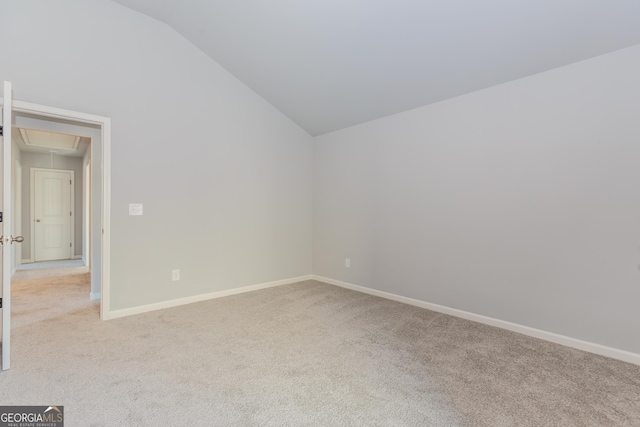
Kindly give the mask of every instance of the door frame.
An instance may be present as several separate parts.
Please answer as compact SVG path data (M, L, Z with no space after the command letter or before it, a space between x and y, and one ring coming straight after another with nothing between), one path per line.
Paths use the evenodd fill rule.
M84 263L91 272L91 266L90 262L91 256L91 184L91 156L83 168L83 207L82 205L83 213L83 225L82 223L83 231L83 256L82 258Z
M12 224L14 236L22 235L22 186L23 182L22 177L22 165L20 161L16 160L14 166L15 178L14 186L12 187L15 191L13 199L13 205L12 205L14 213ZM12 276L22 263L22 245L12 245L13 257Z
M35 175L36 171L57 172L61 172L70 173L72 184L70 191L70 204L71 218L69 234L70 232L70 237L69 260L73 259L75 252L75 226L76 222L75 203L75 170L42 168L32 167L30 170L30 238L30 258L35 262L39 261L36 259L35 236Z
M111 244L110 236L111 224L111 118L48 106L13 100L11 109L15 113L22 113L31 115L72 121L100 126L102 139L101 144L102 155L100 168L102 180L101 211L101 255L100 259L101 269L101 285L100 318L105 321L111 318L110 300ZM4 105L4 99L0 97L0 104Z
M12 225L12 198L13 178L11 173L12 169L12 140L11 129L13 119L11 105L7 108L3 101L2 118L3 133L2 156L2 209L4 213L2 228L2 259L0 264L2 268L2 298L3 302L2 315L2 339L0 352L2 353L1 370L8 370L10 366L11 316L11 264L12 252L9 248L13 246ZM4 94L12 104L12 82L4 81Z

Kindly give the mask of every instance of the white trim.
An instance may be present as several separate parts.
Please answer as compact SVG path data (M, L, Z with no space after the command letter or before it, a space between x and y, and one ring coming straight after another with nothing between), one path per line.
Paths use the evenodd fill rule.
M82 258L85 265L89 267L90 263L91 239L91 201L92 197L91 184L91 149L83 158L83 162L85 162L83 169L83 174L82 191L83 195L82 218Z
M74 259L75 245L75 223L76 219L75 210L75 170L60 169L46 168L30 167L30 223L31 227L30 244L30 257L35 260L35 185L36 187L35 176L35 172L51 172L70 173L71 176L70 181L70 209L71 213L70 218L70 242L69 251L70 259ZM51 260L42 260L46 262Z
M102 133L102 163L101 167L102 177L101 224L102 235L101 240L102 249L101 254L101 319L105 320L110 317L110 297L111 249L110 241L111 231L111 130L111 119L105 117L101 127ZM92 162L94 158L92 150ZM91 238L95 237L93 232ZM94 262L96 258L92 255Z
M90 124L100 125L102 134L102 161L101 165L102 181L102 188L101 225L102 233L101 244L102 248L101 259L101 306L100 313L101 319L109 318L110 306L110 254L111 184L111 119L106 117L25 102L12 100L12 110L16 112L32 114L40 116L63 119ZM4 105L4 99L0 97L0 104Z
M21 162L16 159L15 162L15 189L14 202L12 206L15 214L13 220L14 232L13 234L17 236L22 236L23 231L22 224L22 200L23 180L22 176L23 170ZM14 270L18 268L22 263L22 244L18 245L13 245L12 248L14 260Z
M7 98L9 106L3 103L2 116L2 123L4 131L2 150L2 185L3 189L2 204L4 213L3 224L4 238L5 248L2 252L2 293L3 297L2 322L2 343L1 345L2 355L1 370L8 370L10 367L11 318L11 250L9 250L12 229L11 188L12 177L11 174L11 160L12 140L11 136L12 128L12 111L13 107L12 90L11 82L4 81L4 94Z
M171 300L123 309L110 311L108 319L113 319L163 309L214 299L263 289L273 287L310 280L313 279L311 275L302 276L270 282L242 287L219 291Z
M522 325L473 313L398 295L361 286L324 277L316 275L311 275L314 280L399 302L419 307L465 319L492 326L508 330L573 348L623 361L640 366L640 354L635 353L577 339Z
M35 262L31 259L23 259L21 264L29 264Z
M101 293L99 292L95 293L91 292L90 295L90 300L100 300L101 298Z
M73 255L71 259L73 260L82 259L82 255Z

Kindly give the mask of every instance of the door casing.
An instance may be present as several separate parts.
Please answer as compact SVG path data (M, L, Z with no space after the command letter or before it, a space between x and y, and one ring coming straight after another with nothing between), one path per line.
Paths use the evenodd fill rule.
M13 112L33 115L37 117L51 118L101 126L101 165L95 165L101 172L102 181L101 210L100 218L101 224L101 256L100 262L101 268L100 279L101 290L100 313L101 319L106 320L111 319L110 298L110 258L111 191L111 118L48 106L13 100ZM4 105L4 99L0 97L0 105ZM97 237L92 234L92 238Z

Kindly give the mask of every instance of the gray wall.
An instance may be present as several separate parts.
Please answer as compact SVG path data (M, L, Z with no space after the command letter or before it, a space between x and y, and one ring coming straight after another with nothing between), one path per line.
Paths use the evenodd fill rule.
M640 353L640 193L640 45L558 69L316 138L314 149L314 274L431 302L633 352ZM344 268L344 258L351 257L351 269Z
M311 273L312 139L309 135L204 54L164 24L109 1L42 1L0 3L0 76L13 83L14 99L112 117L111 310L119 309L304 275ZM128 216L128 203L144 203L144 217ZM171 282L171 269L181 269L181 282Z
M65 170L74 170L74 255L82 255L82 208L83 204L82 179L82 158L77 157L59 156L54 156L53 164L53 168L50 167L51 163L50 155L40 153L22 152L22 158L23 174L22 201L23 235L26 239L22 244L22 250L23 260L29 259L34 260L31 251L31 172L31 168L39 168Z

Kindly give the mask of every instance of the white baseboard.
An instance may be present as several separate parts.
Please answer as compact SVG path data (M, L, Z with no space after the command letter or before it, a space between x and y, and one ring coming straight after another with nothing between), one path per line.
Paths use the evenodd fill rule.
M562 345L634 364L640 366L640 354L630 352L557 334L506 321L501 320L452 308L373 289L316 275L312 275L313 280L319 281L341 287L399 302L423 308L488 325L508 330Z
M33 263L34 261L30 259L22 259L21 262L21 264L26 264Z
M11 276L12 278L15 274L17 270L15 269L17 268L13 268L11 271Z
M91 292L90 295L90 300L100 300L101 298L101 294L100 292L96 292L96 293Z
M75 260L80 259L82 259L82 255L73 255L71 259Z
M104 320L108 320L172 307L224 297L247 292L299 282L313 279L311 275L297 277L237 288L214 292L166 301L140 306L117 310L107 312L104 317Z

